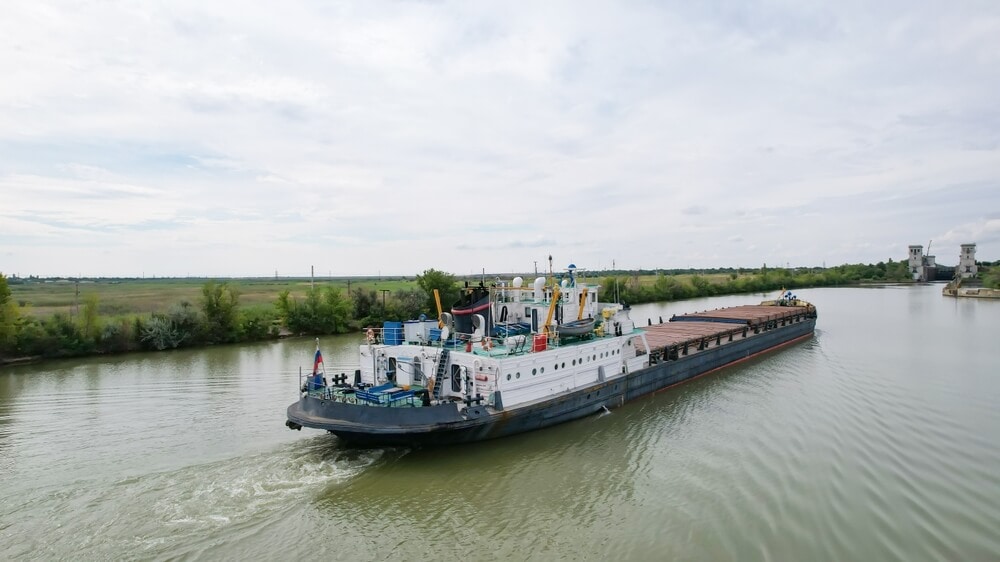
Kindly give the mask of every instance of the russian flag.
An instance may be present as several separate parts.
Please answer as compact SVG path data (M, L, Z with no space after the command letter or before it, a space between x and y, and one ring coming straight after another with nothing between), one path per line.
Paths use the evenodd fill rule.
M317 348L314 360L314 364L313 375L319 374L320 365L324 364L320 349Z

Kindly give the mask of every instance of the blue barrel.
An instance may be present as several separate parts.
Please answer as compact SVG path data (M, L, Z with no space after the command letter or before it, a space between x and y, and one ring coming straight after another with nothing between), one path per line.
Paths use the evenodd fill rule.
M441 329L437 328L431 328L429 331L429 341L435 342L440 341L441 337Z

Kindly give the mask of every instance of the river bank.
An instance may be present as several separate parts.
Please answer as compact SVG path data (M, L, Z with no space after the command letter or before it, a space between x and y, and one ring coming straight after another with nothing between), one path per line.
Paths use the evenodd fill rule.
M161 351L225 344L271 341L292 335L322 335L355 331L390 320L415 318L422 313L434 317L436 313L425 308L430 296L418 294L416 281L394 280L395 292L379 307L374 291L356 286L354 292L342 295L338 282L305 287L302 299L292 295L286 285L252 280L253 306L243 304L243 285L197 280L166 280L175 297L182 294L194 298L195 283L199 281L197 306L184 299L161 312L107 316L101 315L102 301L94 293L86 295L82 309L70 315L52 311L54 302L66 302L71 285L63 284L61 298L46 287L49 316L33 316L24 286L16 285L11 298L27 304L15 316L21 318L12 325L12 344L0 347L0 366L59 358L104 356L141 351ZM678 302L711 296L759 294L763 292L823 286L862 286L873 281L853 278L865 275L898 277L897 268L879 266L842 266L817 273L772 270L761 273L733 273L626 276L601 277L604 291L612 291L622 303L633 305L655 302ZM117 280L102 288L104 297L120 303L116 287L125 295L151 294L157 285L143 280L139 289ZM260 287L281 288L272 305L260 305L267 290ZM150 306L148 301L140 301L139 308Z

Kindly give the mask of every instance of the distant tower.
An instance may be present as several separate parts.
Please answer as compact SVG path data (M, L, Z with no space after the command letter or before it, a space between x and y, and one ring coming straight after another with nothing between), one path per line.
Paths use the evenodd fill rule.
M909 257L908 264L910 273L913 280L918 281L922 280L923 274L923 245L909 245Z
M960 259L958 269L958 273L963 278L975 277L977 275L978 271L975 259L976 245L975 243L971 243L967 244L961 244Z

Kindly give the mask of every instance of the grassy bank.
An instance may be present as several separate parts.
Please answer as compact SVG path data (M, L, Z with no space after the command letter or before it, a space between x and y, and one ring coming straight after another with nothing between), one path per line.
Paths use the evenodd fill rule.
M8 281L13 300L31 316L45 318L57 313L75 315L90 295L98 299L98 313L103 316L146 315L164 311L176 303L185 301L195 303L202 295L202 287L209 280L201 278L170 278L166 279L87 279L75 280L57 279ZM240 308L273 307L279 294L287 289L293 297L304 299L312 284L309 279L229 279L228 281L240 289ZM317 288L331 287L345 292L349 290L377 291L384 289L393 292L418 288L413 278L386 278L326 279L314 281Z
M445 309L456 300L464 279L442 272L429 269L416 277L310 279L235 279L220 281L201 279L91 279L69 280L0 278L0 363L28 356L61 357L144 350L156 350L264 340L286 334L317 334L344 333L388 320L410 319L422 314L436 316L432 289L439 289ZM845 265L831 268L751 270L722 269L703 271L678 270L590 273L590 280L602 284L603 300L634 304L668 301L707 296L865 283L910 281L905 263L890 261L886 263Z

